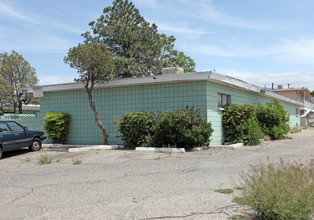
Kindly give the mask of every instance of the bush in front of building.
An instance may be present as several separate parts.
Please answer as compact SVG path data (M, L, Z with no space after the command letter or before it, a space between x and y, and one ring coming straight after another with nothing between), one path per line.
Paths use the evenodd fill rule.
M66 140L69 130L71 116L67 113L49 112L45 114L44 123L44 128L45 130L48 134L49 139L50 139L55 143L64 143Z
M279 139L283 138L285 134L287 134L290 130L289 124L289 119L290 117L284 109L280 104L278 100L273 100L272 102L267 104L268 105L260 105L256 107L256 115L262 129L265 134L271 137L271 139Z
M191 108L188 107L183 109L178 109L168 112L164 112L158 111L154 113L145 112L129 113L120 116L120 121L116 123L120 133L120 137L124 142L126 146L130 148L140 147L163 147L190 148L202 146L206 146L209 144L211 135L213 131L211 123L207 123L204 117L200 113L199 109Z
M225 138L227 142L238 143L243 143L247 145L256 145L260 143L260 139L264 137L264 135L256 116L255 107L252 105L246 104L242 105L236 104L225 106L225 107L222 119L225 133Z
M156 117L156 122L152 129L152 135L148 139L148 145L152 147L171 147L191 149L192 148L202 146L208 146L209 144L211 135L213 131L211 123L207 123L204 116L200 113L199 109L186 107L188 108L179 109L169 112L161 113L163 112L157 112Z
M146 112L139 112L135 113L126 113L120 116L119 121L114 122L117 126L120 133L120 137L123 141L125 143L125 147L128 148L132 148L139 147L145 145L146 145L146 141L147 137L151 136L152 132L151 129L152 127L155 123L155 115L154 113Z
M237 187L241 189L243 197L238 197L234 198L234 202L249 206L254 210L255 214L254 219L292 219L302 219L307 220L312 219L314 212L314 202L313 198L314 186L314 163L309 163L303 164L295 162L296 163L284 163L283 161L278 165L271 164L267 165L261 165L258 167L253 168L247 173L242 174L242 183Z

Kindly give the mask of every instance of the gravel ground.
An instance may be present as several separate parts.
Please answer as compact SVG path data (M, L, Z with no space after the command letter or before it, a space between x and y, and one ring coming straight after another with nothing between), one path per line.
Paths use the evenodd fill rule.
M6 153L0 163L0 219L214 219L227 219L232 215L250 212L249 208L232 203L232 198L240 193L236 191L228 195L214 192L215 189L226 188L234 188L240 173L246 171L252 166L256 166L261 163L279 162L281 157L284 161L309 161L314 160L314 130L311 129L300 133L291 135L292 139L264 142L258 146L246 146L235 150L225 149L211 149L204 151L180 154L144 153L125 150L111 151L93 151L78 153L70 153L58 150L42 150L38 152L30 152L23 150ZM38 156L47 154L55 159L52 164L42 165L38 164ZM81 165L73 165L73 157L82 161Z

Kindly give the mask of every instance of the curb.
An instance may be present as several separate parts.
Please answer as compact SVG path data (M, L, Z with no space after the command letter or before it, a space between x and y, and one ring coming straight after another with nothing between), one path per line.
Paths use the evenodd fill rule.
M65 147L69 147L69 152L81 152L93 150L115 150L122 149L125 147L121 145L65 145Z
M192 151L199 151L206 150L212 148L220 148L231 149L235 149L241 147L245 146L244 145L243 143L235 143L237 144L225 145L213 145L202 147L197 147L192 149Z
M45 148L68 148L68 152L80 152L92 150L111 150L124 149L124 146L122 145L72 145L54 144L42 144L42 147Z
M61 144L42 144L42 148L60 148L64 146Z
M166 153L185 153L185 149L183 148L155 148L149 147L151 148L147 147L136 147L135 151L140 152L149 152Z

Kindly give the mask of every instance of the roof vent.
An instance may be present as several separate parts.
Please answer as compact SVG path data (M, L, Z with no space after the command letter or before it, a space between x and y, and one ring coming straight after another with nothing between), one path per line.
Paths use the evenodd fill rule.
M162 68L162 75L173 74L179 74L184 73L184 70L181 68L177 66L176 67L172 67Z

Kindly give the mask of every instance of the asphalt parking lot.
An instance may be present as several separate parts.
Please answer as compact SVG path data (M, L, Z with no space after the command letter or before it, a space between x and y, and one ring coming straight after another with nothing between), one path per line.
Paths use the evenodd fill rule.
M227 219L232 215L247 212L248 208L232 203L232 199L238 192L228 195L217 193L214 189L225 188L234 188L239 174L260 163L278 162L281 158L285 161L309 161L314 160L314 130L312 129L299 133L291 135L292 139L265 142L257 147L246 146L235 150L225 149L212 149L196 152L189 152L181 154L143 153L128 150L106 151L93 151L77 153L70 153L58 150L42 150L38 152L29 152L25 149L5 154L0 163L0 219ZM39 156L47 154L55 159L52 164L42 165L38 163ZM73 165L73 158L82 162L78 165Z

